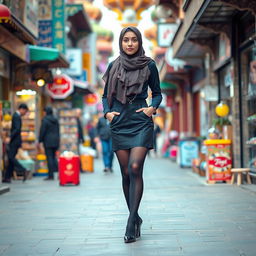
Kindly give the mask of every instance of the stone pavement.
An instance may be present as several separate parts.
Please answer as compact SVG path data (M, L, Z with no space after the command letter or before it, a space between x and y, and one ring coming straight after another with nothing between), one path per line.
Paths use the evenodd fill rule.
M95 256L182 256L256 256L256 193L248 190L246 186L240 187L224 184L206 185L203 178L192 173L190 169L182 169L168 159L159 159L147 158L144 171L145 189L139 215L143 218L142 233L142 238L134 244L124 244L123 237L128 213L126 207L121 188L121 177L115 160L115 170L113 174L104 174L101 160L95 160L95 173L82 173L80 186L59 187L57 180L44 182L42 177L35 177L24 184L20 181L15 181L10 185L11 191L0 196L0 256Z

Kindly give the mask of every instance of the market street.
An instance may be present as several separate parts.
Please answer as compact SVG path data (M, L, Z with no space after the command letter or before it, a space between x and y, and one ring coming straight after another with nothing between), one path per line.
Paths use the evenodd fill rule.
M135 243L125 244L123 240L128 212L121 188L121 178L115 158L114 173L103 174L103 167L101 159L95 160L95 173L82 173L80 186L74 186L60 187L56 179L52 181L43 181L43 177L36 177L23 183L19 181L13 181L10 185L10 191L0 196L0 256L34 256L38 255L57 256L91 256L95 255L108 256L149 256L154 255L163 256L167 255L208 256L255 256L256 250L256 194L245 185L240 187L224 184L207 185L202 177L192 173L191 169L182 169L168 159L162 159L148 158L145 165L144 174L144 194L140 209L140 214L143 219L142 232L142 238Z

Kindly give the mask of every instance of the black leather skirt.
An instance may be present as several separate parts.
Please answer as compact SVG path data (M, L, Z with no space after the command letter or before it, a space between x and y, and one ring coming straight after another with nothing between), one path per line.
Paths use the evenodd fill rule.
M139 112L135 111L143 107L148 107L146 100L140 99L136 99L131 103L123 104L116 100L114 100L111 111L121 112L119 116L114 116L114 117L110 124L111 130L112 139L113 151L124 149L130 149L136 147L145 147L149 149L153 149L153 122L152 117L147 116L143 111Z

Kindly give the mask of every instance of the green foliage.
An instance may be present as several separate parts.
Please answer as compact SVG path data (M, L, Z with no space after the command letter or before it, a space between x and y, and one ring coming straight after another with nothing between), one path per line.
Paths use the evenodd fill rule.
M221 127L225 125L231 125L231 123L228 118L220 117L217 118L213 120L213 125L214 127L218 126L222 126Z

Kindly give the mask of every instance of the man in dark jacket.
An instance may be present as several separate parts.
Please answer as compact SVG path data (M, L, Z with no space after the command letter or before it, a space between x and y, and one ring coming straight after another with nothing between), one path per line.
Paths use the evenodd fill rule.
M110 128L109 121L102 116L101 118L100 116L97 126L97 134L99 137L101 141L102 147L103 160L104 164L105 167L103 171L106 172L111 171L109 172L113 172L112 166L113 162L113 157L114 155L112 149L112 145L111 132Z
M58 166L56 156L56 151L58 150L60 142L59 125L58 121L53 115L53 111L51 107L46 107L44 110L44 117L42 120L39 137L39 143L43 143L44 148L47 159L48 167L48 177L44 179L47 180L53 180L54 178L54 172L58 172Z
M12 118L12 122L10 139L10 143L9 143L7 155L8 155L8 161L9 161L7 169L5 173L5 178L4 176L3 182L8 183L12 182L11 181L11 176L12 178L15 163L17 164L18 161L16 161L15 157L18 151L22 144L21 133L21 129L22 123L21 116L23 116L27 113L28 109L28 107L26 104L22 103L23 104L20 104L17 111L13 114ZM25 168L21 167L24 173L23 181L25 181L27 173Z

